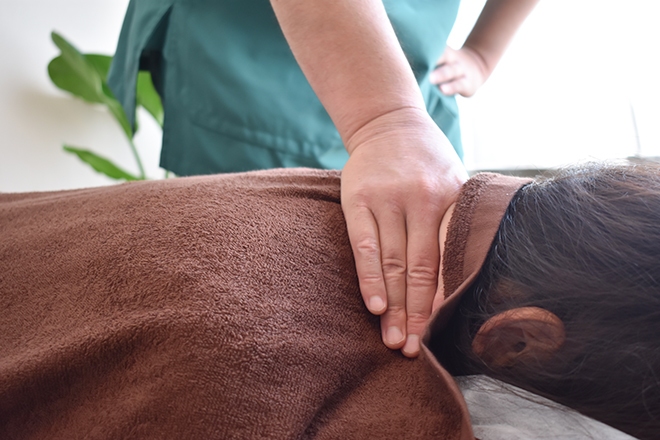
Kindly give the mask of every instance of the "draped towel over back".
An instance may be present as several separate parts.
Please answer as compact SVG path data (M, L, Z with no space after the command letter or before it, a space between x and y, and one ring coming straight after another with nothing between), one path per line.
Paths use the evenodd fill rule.
M100 188L58 192L0 195L0 438L31 438L286 439L473 439L465 404L448 374L426 353L414 361L386 348L381 341L379 319L369 314L361 299L339 199L339 173L330 171L280 170L242 174L132 183Z

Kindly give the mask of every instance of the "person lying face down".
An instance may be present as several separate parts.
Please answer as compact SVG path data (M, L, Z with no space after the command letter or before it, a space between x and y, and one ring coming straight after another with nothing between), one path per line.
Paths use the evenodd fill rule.
M443 219L443 281L419 359L411 360L382 346L378 319L367 312L361 300L339 200L339 174L335 172L288 170L134 183L105 188L51 193L0 194L0 305L3 309L0 325L0 437L25 438L245 438L473 438L465 405L450 374L484 373L536 392L643 439L658 438L659 309L656 225L660 219L660 172L657 168L596 166L537 183L491 174L478 175L466 183L457 202Z
M482 266L472 284L447 295L463 295L455 312L443 331L431 338L430 346L451 374L485 374L547 397L641 439L660 439L660 227L660 169L657 165L611 166L593 164L562 171L554 177L526 184L512 197ZM447 274L460 252L460 228L465 227L465 213L471 206L465 195L488 186L486 177L478 176L465 186L445 236L445 288L448 281Z

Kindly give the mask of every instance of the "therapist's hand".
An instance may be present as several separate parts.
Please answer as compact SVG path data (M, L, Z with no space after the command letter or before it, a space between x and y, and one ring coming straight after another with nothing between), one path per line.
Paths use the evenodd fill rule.
M437 85L442 93L449 96L457 94L466 97L471 97L486 80L490 73L483 59L476 50L471 49L470 47L464 46L461 50L456 50L446 47L445 51L437 63L435 70L431 73L429 78L431 83Z
M393 349L401 348L405 356L414 357L418 355L421 334L430 316L438 282L440 257L439 232L442 216L456 198L461 185L467 178L467 173L450 143L423 109L403 108L376 118L359 129L346 143L350 157L342 173L341 188L341 199L353 251L363 299L371 313L381 315L382 336L386 345Z

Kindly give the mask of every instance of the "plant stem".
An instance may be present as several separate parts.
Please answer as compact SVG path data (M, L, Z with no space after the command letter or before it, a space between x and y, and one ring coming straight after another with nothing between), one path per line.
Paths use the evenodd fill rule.
M139 169L141 179L144 180L146 179L146 174L140 157L132 138L129 138L129 143L133 154Z

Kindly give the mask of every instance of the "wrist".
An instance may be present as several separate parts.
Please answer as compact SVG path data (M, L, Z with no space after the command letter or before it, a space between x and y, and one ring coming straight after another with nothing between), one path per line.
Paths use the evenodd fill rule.
M371 119L355 130L351 136L346 139L344 145L350 156L360 146L369 142L380 139L385 139L393 136L397 137L408 132L412 135L431 128L439 131L439 129L429 115L425 108L417 106L403 106L383 113Z
M494 69L495 64L497 63L497 59L494 60L486 54L478 46L474 46L466 42L461 49L472 57L481 74L484 81L489 77Z
M387 90L375 90L367 97L356 96L351 99L345 100L343 106L331 116L340 135L345 145L354 144L351 140L355 137L358 132L363 131L365 127L378 126L380 120L388 120L399 115L403 118L410 113L410 115L427 113L423 97L416 82L413 82L412 90L404 90L390 85Z

